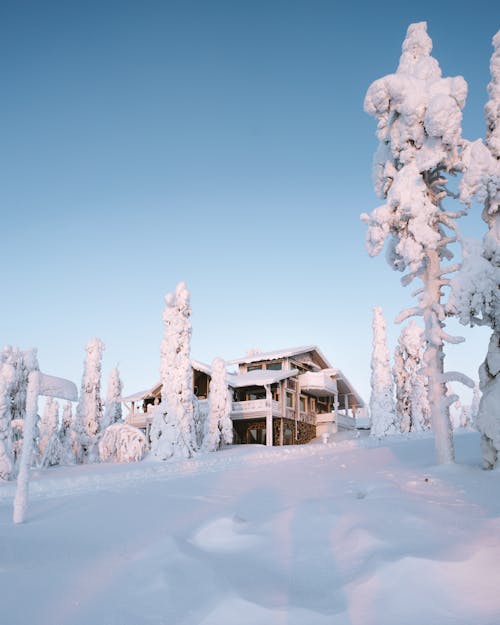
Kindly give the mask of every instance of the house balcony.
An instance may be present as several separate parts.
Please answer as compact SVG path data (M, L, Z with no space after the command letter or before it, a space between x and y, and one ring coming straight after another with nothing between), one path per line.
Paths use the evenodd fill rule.
M320 371L318 372L307 372L298 376L301 389L309 394L317 397L334 396L338 394L337 383L331 376L326 373Z
M135 412L128 415L125 420L126 423L133 426L137 428L147 430L151 425L153 420L154 410L148 410L148 413L140 412Z
M234 420L238 420L262 418L266 417L268 413L268 400L264 399L255 399L257 400L237 401L232 403L231 418ZM280 405L278 401L272 400L271 405L272 417L280 417Z

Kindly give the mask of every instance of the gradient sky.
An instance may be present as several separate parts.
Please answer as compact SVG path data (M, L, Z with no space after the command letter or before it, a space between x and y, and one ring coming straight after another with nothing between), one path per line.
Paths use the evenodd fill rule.
M492 37L500 25L500 8L489 0L466 3L421 1L417 3L253 0L116 1L1 1L0 6L0 74L2 78L0 154L0 185L2 293L0 343L38 348L41 370L80 382L85 342L97 335L107 345L103 365L104 387L111 367L119 363L126 394L152 385L158 378L164 295L184 279L192 295L193 319L192 356L209 363L215 355L233 359L251 348L270 349L316 343L368 401L372 306L384 307L392 350L400 330L391 323L399 310L411 303L410 293L382 257L370 259L364 249L365 228L358 216L380 204L371 187L371 159L376 146L375 121L363 112L363 96L372 81L396 69L407 25L425 20L444 76L463 74L470 87L464 118L464 136L473 139L484 135L483 107L486 100ZM450 349L446 364L474 376L486 350L488 331L466 329L467 343ZM468 235L482 236L484 226L477 208L461 224Z

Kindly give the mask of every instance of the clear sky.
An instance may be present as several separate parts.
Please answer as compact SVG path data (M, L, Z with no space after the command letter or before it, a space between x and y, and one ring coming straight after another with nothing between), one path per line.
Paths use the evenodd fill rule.
M392 319L412 300L383 258L369 259L364 248L365 229L358 216L380 204L371 187L371 159L376 146L375 121L363 112L363 97L372 80L395 70L408 24L425 20L444 76L462 74L470 86L464 117L464 136L473 139L484 135L483 107L486 100L492 37L500 25L500 7L490 0L470 2L346 2L309 0L55 1L3 0L0 4L0 74L2 78L0 153L0 185L2 300L0 307L0 343L38 348L41 369L80 382L85 343L95 335L107 344L103 366L104 386L111 367L119 363L127 394L152 385L158 378L164 295L184 279L191 291L193 312L192 356L209 363L215 356L234 358L257 346L263 350L315 343L368 400L372 306L382 306L387 317L391 350L399 332ZM467 344L449 349L449 367L475 375L487 346L487 330L466 330ZM461 223L468 234L482 235L483 225L477 209Z

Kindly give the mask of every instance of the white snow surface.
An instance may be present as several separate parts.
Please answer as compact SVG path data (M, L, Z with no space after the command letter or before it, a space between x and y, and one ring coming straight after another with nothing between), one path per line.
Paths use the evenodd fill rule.
M469 432L456 435L457 465L434 467L433 437L415 434L378 441L361 438L334 443L281 448L238 446L184 460L148 461L131 465L99 464L52 468L34 474L26 524L14 526L10 518L14 483L0 485L0 582L2 590L2 622L11 625L175 625L423 625L495 625L500 622L500 597L498 591L498 563L500 559L500 471L481 471L478 434Z

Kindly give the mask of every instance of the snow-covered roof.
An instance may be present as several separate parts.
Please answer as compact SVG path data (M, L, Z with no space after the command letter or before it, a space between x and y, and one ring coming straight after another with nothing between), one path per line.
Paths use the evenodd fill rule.
M161 387L161 381L159 381L151 387L143 391L140 391L126 397L122 397L120 401L125 402L141 401L150 396L153 395L154 391ZM208 375L211 376L211 367L203 362L191 358L191 363L193 370L199 371Z
M339 369L331 370L328 372L332 375L334 375L338 385L338 389L340 394L351 394L355 399L359 406L363 407L366 403L364 401L354 388L348 379L343 372Z
M229 387L238 388L250 386L264 386L270 384L276 383L282 380L298 374L298 369L293 369L291 370L280 371L268 370L261 370L240 374L228 374L227 378Z
M231 364L245 364L259 361L272 360L283 358L296 356L303 353L316 352L320 358L324 361L326 367L331 367L331 365L327 359L316 345L310 345L306 346L302 346L298 347L286 348L269 352L263 352L248 354L242 357L228 361Z
M144 400L146 397L151 396L154 390L158 387L160 383L158 383L146 390L137 392L131 395L123 397L119 400L122 402L131 402Z
M200 371L210 376L212 375L211 367L209 365L197 360L193 359L191 359L191 363L194 370Z

